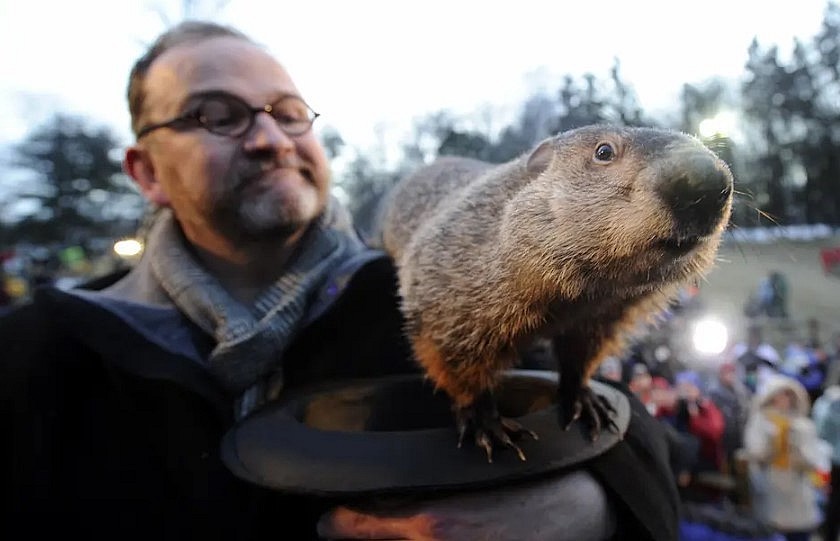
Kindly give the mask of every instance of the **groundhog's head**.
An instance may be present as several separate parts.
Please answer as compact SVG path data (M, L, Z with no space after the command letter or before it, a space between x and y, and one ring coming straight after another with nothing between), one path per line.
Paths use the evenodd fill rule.
M533 180L506 206L504 219L510 221L518 249L538 250L562 276L563 286L582 295L593 292L633 296L683 282L705 272L711 265L731 212L733 177L727 165L697 139L678 132L655 129L590 126L566 132L544 141L523 158L523 166Z

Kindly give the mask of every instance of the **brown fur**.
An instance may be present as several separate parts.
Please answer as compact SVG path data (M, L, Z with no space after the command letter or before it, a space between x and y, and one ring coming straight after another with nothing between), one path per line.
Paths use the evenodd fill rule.
M642 320L664 307L682 286L706 272L713 263L720 237L727 223L731 205L731 175L725 165L693 137L670 131L592 126L560 134L513 161L498 166L463 158L445 157L405 178L393 191L383 216L383 245L397 263L403 307L416 358L431 379L461 406L466 406L482 391L493 389L500 371L516 365L516 351L534 337L552 337L563 373L578 372L585 384L603 358L621 351L625 335ZM659 191L664 183L692 170L724 175L729 184L726 200L695 248L680 257L667 253L660 241L682 239L673 209L664 203ZM594 159L596 149L606 141L614 147L616 158L606 164Z

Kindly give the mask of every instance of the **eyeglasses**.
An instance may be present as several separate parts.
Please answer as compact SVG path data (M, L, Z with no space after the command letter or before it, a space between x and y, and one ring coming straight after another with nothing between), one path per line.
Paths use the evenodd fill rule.
M237 96L224 92L216 91L200 95L196 104L184 114L164 122L147 126L138 131L137 136L138 140L149 133L160 128L182 129L196 127L200 127L214 134L236 138L245 134L253 127L256 115L261 112L267 113L273 117L282 131L289 136L300 136L310 130L316 118L320 115L314 111L300 98L294 95L284 95L274 103L256 107L252 106Z

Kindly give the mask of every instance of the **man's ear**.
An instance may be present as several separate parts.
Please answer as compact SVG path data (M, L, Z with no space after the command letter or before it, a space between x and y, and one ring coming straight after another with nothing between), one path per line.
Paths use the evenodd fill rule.
M132 146L127 149L122 164L124 172L128 175L135 181L146 198L151 202L162 207L169 206L169 199L166 193L156 177L155 169L146 151L138 146Z

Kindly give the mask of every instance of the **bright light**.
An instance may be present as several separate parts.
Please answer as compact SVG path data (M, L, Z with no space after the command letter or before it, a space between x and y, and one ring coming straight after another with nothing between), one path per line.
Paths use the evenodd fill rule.
M692 335L692 340L695 347L699 353L715 355L724 351L728 342L728 328L721 322L714 319L704 319L697 322L694 327Z
M125 239L116 242L113 247L114 252L121 257L133 257L141 253L144 247L142 242L141 242L136 239Z
M731 112L721 112L713 117L702 120L698 126L700 135L705 138L718 136L729 137L737 130L737 122L736 115Z
M669 347L664 345L659 345L661 346L656 347L654 351L654 357L658 362L662 363L668 360L671 355L671 351Z

